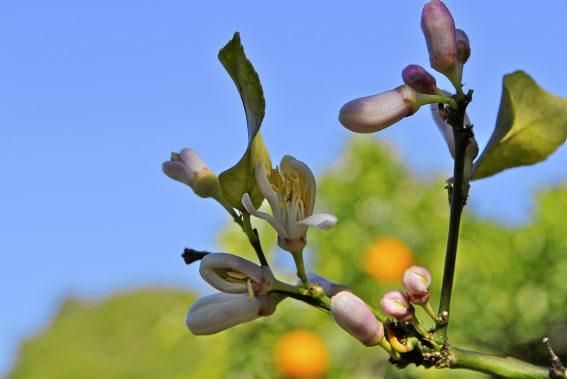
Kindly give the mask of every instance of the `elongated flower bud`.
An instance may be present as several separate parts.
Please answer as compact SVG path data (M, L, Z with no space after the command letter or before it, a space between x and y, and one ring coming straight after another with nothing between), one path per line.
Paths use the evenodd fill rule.
M384 336L384 329L382 323L378 321L365 303L359 298L353 294L347 291L342 291L331 298L331 314L338 325L366 346L373 346L378 345Z
M255 294L264 293L271 289L272 284L275 279L271 271L268 267L262 267L241 257L235 255L223 253L213 253L205 256L201 261L199 271L204 280L219 291L227 293L248 293L251 297Z
M343 126L352 131L360 133L371 133L379 131L416 112L419 108L417 93L410 86L404 85L392 90L375 95L361 98L350 101L341 108L339 116L339 120Z
M449 77L453 74L457 61L457 49L455 25L452 15L442 1L438 0L433 0L424 6L422 13L421 25L425 38L429 54L431 67L437 71L444 74Z
M437 89L436 83L436 79L430 74L422 67L418 65L408 65L402 72L402 76L404 83L419 93L428 94L435 94Z
M392 291L385 294L381 300L381 306L385 313L392 317L393 317L400 321L408 321L414 317L414 309L410 302L409 298L404 294L400 292L396 291Z
M431 276L428 270L422 267L414 265L405 271L402 281L406 293L413 304L423 304L428 301L430 294L429 287L431 283Z
M348 287L344 285L332 282L326 278L315 273L307 273L307 277L310 283L319 285L323 291L326 296L331 298L339 292L343 291L348 289Z
M204 163L195 150L186 148L177 153L171 153L171 160L163 163L162 168L163 172L171 178L187 185L192 188L197 195L204 198L217 196L219 192L218 181L217 177Z
M470 44L468 37L464 31L460 29L456 29L457 56L457 61L461 64L466 63L470 56L471 52Z
M219 293L207 296L198 299L190 308L186 318L186 324L190 331L195 335L208 335L217 333L239 324L251 321L257 318L271 315L275 310L278 302L283 298L279 295L273 296L262 295L254 297L251 299L245 294L232 294Z

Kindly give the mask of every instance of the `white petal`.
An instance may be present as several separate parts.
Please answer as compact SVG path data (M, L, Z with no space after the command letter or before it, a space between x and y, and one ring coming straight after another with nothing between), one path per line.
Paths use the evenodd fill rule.
M162 164L162 170L166 175L172 179L181 182L192 188L193 184L194 173L181 161L167 161Z
M187 166L193 173L198 173L208 168L207 167L201 158L195 150L189 148L185 148L180 151L179 156L180 158Z
M259 317L261 303L257 297L250 299L247 294L232 294L218 293L212 295L206 296L199 299L190 307L186 319L186 325L193 334L198 335L207 335L214 334L227 329L233 326L253 320Z
M279 236L286 238L288 237L288 234L284 227L280 224L276 218L264 212L256 210L253 205L248 193L245 193L242 198L242 203L244 207L250 214L254 216L265 220L269 222L271 226L275 229Z
M261 192L264 196L268 202L273 212L275 215L279 205L279 200L277 195L273 189L272 185L269 183L267 174L264 162L260 160L257 164L255 168L255 175L256 181Z
M296 224L309 226L313 226L323 230L328 230L332 228L336 224L337 220L336 216L330 214L322 213L317 213L319 214L314 214L304 219L297 222Z
M434 121L441 133L446 142L449 149L450 154L454 159L454 152L455 146L453 132L452 127L446 122L443 119L439 113L438 104L431 104L431 108L432 114Z

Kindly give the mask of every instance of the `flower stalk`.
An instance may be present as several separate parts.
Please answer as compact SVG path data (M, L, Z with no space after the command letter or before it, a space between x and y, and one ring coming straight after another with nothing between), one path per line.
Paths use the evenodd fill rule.
M293 257L297 272L296 273L305 288L309 288L310 284L309 280L306 274L303 255L303 251L301 250L302 251L292 253L292 257Z
M257 231L257 230L252 227L250 219L250 214L247 213L243 213L242 218L242 223L240 224L244 232L247 236L251 245L255 251L258 258L260 262L261 266L269 266L268 262L263 251Z

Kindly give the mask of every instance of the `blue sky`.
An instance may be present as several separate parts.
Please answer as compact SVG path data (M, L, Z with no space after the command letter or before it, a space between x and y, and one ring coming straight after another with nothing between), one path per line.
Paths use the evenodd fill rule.
M337 121L338 108L348 100L390 89L401 83L400 71L408 64L429 65L419 22L423 0L347 2L331 1L290 2L94 1L4 1L0 7L0 167L3 176L0 191L0 300L0 373L7 370L21 338L44 327L63 297L72 294L101 296L111 291L151 284L194 286L195 269L185 267L178 256L183 247L214 248L216 232L226 223L226 216L214 203L194 197L187 189L162 175L161 164L171 151L190 146L198 150L213 170L221 171L237 161L247 143L243 112L236 90L215 56L237 29L263 83L268 108L262 131L275 161L288 152L320 172L332 163L350 135ZM547 90L567 98L566 51L558 42L566 33L567 1L483 1L467 2L447 1L458 25L469 34L473 53L465 71L465 85L476 90L470 113L480 146L486 142L493 128L500 97L502 74L522 68ZM566 148L560 149L550 160L536 167L520 168L474 184L469 204L482 216L519 223L529 218L532 193L540 187L565 180ZM449 171L452 162L426 109L377 136L392 143L416 170L424 175Z

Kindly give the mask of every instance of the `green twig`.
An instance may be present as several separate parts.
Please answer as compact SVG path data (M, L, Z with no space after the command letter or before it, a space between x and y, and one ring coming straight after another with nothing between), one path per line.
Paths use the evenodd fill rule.
M246 213L242 213L242 223L240 224L243 230L247 236L251 245L254 249L259 260L261 265L264 266L269 267L269 265L262 248L257 230L252 227L250 219L250 214Z
M510 357L499 357L460 349L454 347L450 347L449 367L453 369L467 369L492 375L505 378L530 379L544 379L549 378L549 369L544 367L536 366L526 362Z

